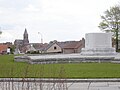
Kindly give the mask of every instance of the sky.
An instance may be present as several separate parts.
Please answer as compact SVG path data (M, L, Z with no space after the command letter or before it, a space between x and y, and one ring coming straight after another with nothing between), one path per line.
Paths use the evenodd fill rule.
M30 43L39 43L41 42L41 38L43 39L43 43L49 43L49 42L54 40L61 41L76 41L80 40L85 37L85 33L101 32L98 26L101 20L100 16L104 14L104 11L117 4L119 4L119 0L0 0L0 30L3 32L1 36L0 34L0 43L7 42L14 42L15 39L23 39L23 34L26 27L27 30L29 35L29 39Z

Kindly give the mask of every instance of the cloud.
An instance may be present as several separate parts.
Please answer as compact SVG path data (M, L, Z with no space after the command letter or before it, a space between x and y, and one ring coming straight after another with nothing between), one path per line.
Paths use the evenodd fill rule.
M17 27L15 25L11 24L6 24L0 23L0 29L3 30L13 30L15 28L13 27Z
M26 0L10 0L12 1L6 0L0 0L0 7L7 8L16 8L14 9L19 10L25 7L29 2L29 0L25 1Z
M3 30L7 30L7 32L15 38L18 39L20 38L21 39L23 35L24 30L26 27L30 35L29 37L31 42L37 42L39 37L36 37L37 33L37 32L41 32L43 35L45 42L49 42L49 41L54 39L63 40L73 39L77 40L84 36L85 32L86 33L97 31L101 31L97 28L99 21L100 23L100 15L108 8L112 5L116 3L117 3L118 0L110 0L108 3L108 0L81 0L83 1L79 0L11 0L13 1L7 0L0 0L0 27L4 28L3 29Z
M34 6L30 4L25 8L24 9L25 11L32 12L39 12L40 10L39 9L34 7Z
M0 41L3 42L10 42L8 41L12 42L15 38L7 31L2 31L2 34L0 36Z

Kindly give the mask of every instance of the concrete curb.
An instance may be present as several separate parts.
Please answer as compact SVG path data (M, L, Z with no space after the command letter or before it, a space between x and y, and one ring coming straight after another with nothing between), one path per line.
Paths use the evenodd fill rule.
M82 83L91 82L120 82L120 78L116 78L110 79L112 78L102 79L57 79L49 78L51 79L39 78L0 78L0 82L36 82L49 83L59 83L57 82L62 83L72 83L70 82L75 83L84 82Z

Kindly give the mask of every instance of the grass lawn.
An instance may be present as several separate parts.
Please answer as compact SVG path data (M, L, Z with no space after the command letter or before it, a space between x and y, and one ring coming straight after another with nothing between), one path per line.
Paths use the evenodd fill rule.
M0 55L0 77L38 77L36 78L42 77L46 77L69 78L120 78L120 64L104 63L84 63L68 64L43 64L45 65L37 64L32 65L30 64L18 62L14 62L14 56L12 55Z

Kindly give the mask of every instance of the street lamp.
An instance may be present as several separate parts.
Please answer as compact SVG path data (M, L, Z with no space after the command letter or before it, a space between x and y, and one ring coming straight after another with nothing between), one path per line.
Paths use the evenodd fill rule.
M41 33L39 32L37 33L41 35L41 42L43 45L43 38Z

